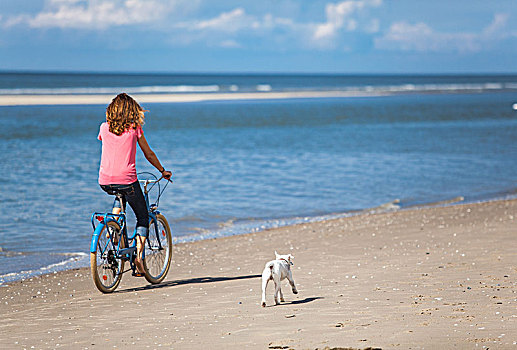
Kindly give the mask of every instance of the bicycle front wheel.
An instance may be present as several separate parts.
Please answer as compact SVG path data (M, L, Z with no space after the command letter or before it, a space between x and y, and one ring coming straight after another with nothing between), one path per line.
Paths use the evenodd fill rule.
M121 280L124 267L124 260L116 258L117 248L116 242L121 239L121 249L123 246L123 237L121 237L121 228L116 222L110 221L103 228L99 236L96 252L90 254L90 263L92 278L97 288L104 293L111 293L117 288Z
M172 237L170 227L164 215L158 214L156 218L158 220L153 220L150 222L148 239L145 245L145 257L143 261L145 270L145 277L148 282L154 284L160 283L166 276L170 267L172 252Z

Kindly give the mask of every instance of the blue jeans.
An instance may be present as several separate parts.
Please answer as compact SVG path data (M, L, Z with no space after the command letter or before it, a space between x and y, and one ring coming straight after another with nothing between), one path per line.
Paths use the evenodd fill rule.
M113 195L119 193L123 195L122 199L123 203L119 203L118 197L116 198L113 207L116 207L125 209L127 201L135 214L137 219L136 228L136 234L147 238L149 226L149 219L147 206L139 182L137 181L131 184L121 184L99 185L103 190L109 194Z

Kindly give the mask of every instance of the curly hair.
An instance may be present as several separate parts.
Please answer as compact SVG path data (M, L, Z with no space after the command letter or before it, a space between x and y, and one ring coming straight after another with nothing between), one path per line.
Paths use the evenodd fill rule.
M134 99L125 93L121 93L114 98L106 110L106 119L109 125L109 131L117 135L120 135L130 128L136 129L138 125L142 126L144 123L144 112L146 112Z

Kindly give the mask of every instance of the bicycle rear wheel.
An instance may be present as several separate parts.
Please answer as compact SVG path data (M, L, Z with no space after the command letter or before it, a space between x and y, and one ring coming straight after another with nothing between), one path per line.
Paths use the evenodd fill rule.
M148 282L154 284L160 283L166 276L170 267L172 252L172 239L170 227L164 215L158 214L157 219L150 222L149 233L147 241L145 245L145 258L143 262L145 270L145 277Z
M121 280L124 267L124 260L116 258L117 247L114 243L114 240L120 240L120 248L123 248L124 244L123 236L121 238L121 228L116 222L110 221L103 228L99 236L96 252L90 254L90 263L92 278L97 288L104 293L111 293L117 288ZM113 240L109 238L113 236Z

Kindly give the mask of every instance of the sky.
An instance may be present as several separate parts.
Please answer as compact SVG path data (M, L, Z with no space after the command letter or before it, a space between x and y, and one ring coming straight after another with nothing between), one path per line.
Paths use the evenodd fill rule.
M392 73L517 73L517 0L299 0L234 0L0 0L0 70L129 72L312 73Z

